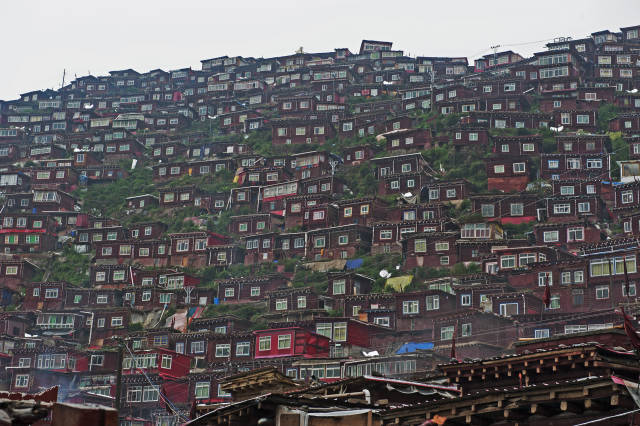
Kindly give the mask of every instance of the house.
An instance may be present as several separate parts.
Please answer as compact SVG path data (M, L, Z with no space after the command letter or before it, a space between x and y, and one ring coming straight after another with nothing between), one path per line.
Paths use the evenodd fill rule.
M489 134L486 128L480 127L460 126L462 127L454 129L453 134L453 145L458 149L469 149L478 146L486 146L489 142Z
M307 209L323 204L327 204L330 198L328 194L309 194L307 195L293 196L286 198L285 215L285 229L290 229L295 227L302 226L306 214L309 210Z
M413 154L408 154L376 158L370 161L374 164L375 170L375 176L378 180L383 179L388 176L403 173L407 173L418 172L430 169L426 161L420 153Z
M595 152L593 153L560 153L548 154L544 153L540 155L541 166L540 169L540 176L544 179L552 180L567 179L604 179L609 178L611 166L609 154Z
M545 200L545 216L549 222L560 222L578 220L586 220L593 223L600 219L608 216L603 201L595 195L578 195L574 196L562 196L547 198Z
M288 327L290 328L272 329L255 331L255 359L300 356L307 358L318 357L329 357L329 345L330 339L326 337L298 327Z
M423 232L421 233L410 234L401 241L404 266L407 269L412 269L416 267L448 267L457 263L458 257L455 242L458 237L457 232Z
M531 179L530 176L529 158L517 156L504 156L495 154L485 160L489 191L490 190L497 190L503 192L520 192L525 190Z
M493 221L498 221L502 223L520 223L534 221L537 217L538 196L534 194L524 193L509 195L482 195L470 197L472 204L472 212L476 214L479 213L484 220Z
M569 250L578 248L582 243L596 243L604 239L603 232L592 224L581 222L561 222L559 223L550 223L538 224L534 226L534 233L537 243L542 244L553 244L567 247Z
M454 204L457 204L468 198L470 190L470 186L469 182L463 179L458 180L448 181L436 181L429 183L422 187L420 197L423 202L435 203L442 202L450 202Z
M359 253L370 252L372 234L370 228L359 224L349 225L335 226L330 228L318 229L307 232L307 250L306 257L315 261L324 260L346 259L355 257Z
M248 215L230 216L229 232L233 234L242 235L251 235L266 232L271 232L281 228L283 222L281 217L272 213L265 214L254 214Z
M445 220L429 219L423 219L421 220L411 220L399 222L377 222L372 224L372 238L371 253L372 255L384 253L402 253L402 248L401 240L414 233L427 232L440 232L448 230L450 227Z
M431 148L432 142L432 137L430 129L398 129L377 135L377 140L384 139L386 142L386 151L400 151L404 152L419 151Z
M335 131L333 125L330 121L319 119L315 121L299 118L285 118L281 119L275 119L271 120L272 137L273 145L301 144L304 143L324 144L327 140L335 136Z
M375 154L373 148L369 145L359 145L357 146L348 147L343 150L343 161L345 166L356 166L360 164L373 158Z
M373 222L385 219L388 207L386 202L379 198L374 197L372 198L366 198L345 200L337 202L338 210L338 225L358 224L363 225L369 225Z
M280 275L270 275L261 277L243 277L217 281L218 287L218 299L224 303L243 303L259 301L264 299L269 292L285 287L286 282L284 277Z

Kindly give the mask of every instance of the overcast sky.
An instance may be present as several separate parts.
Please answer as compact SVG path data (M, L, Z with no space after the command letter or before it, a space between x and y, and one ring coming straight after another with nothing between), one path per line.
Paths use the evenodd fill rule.
M168 70L190 66L199 70L200 60L223 55L265 57L290 54L302 46L306 52L329 51L336 47L347 47L356 52L362 39L394 41L394 49L402 49L407 55L448 56L467 56L470 60L491 52L490 46L498 44L525 55L544 49L544 40L562 36L583 37L592 32L606 29L617 31L622 27L640 24L640 0L525 1L503 0L468 1L336 0L311 1L307 0L202 0L1 0L0 53L0 99L16 99L20 93L38 89L61 87L63 68L67 70L67 83L76 75L106 75L108 71L129 68L142 72L157 68Z

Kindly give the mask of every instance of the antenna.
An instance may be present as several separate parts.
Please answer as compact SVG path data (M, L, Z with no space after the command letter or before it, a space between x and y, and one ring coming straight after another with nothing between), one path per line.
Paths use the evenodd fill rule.
M493 66L496 66L497 64L497 49L501 47L501 45L500 44L496 44L498 45L491 46L491 50L492 48L494 52L494 62Z
M64 86L66 73L66 69L63 69L63 74L61 88L65 87Z

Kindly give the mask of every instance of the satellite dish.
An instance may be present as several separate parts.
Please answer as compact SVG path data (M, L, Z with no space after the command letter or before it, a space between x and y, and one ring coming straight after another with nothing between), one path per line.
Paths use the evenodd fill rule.
M95 106L93 104L87 103L85 105L84 103L84 108L87 109L91 109Z
M560 132L565 128L562 126L561 126L557 128L557 131Z
M402 195L407 198L412 197L413 194L410 192L408 192Z
M400 270L400 265L396 265L396 270Z
M388 278L392 275L386 269L382 269L379 273L380 277L384 278Z

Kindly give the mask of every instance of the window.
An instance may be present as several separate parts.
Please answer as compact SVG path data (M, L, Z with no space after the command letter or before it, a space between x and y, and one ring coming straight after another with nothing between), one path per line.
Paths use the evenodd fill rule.
M302 309L306 308L306 296L298 296L297 299L297 307L298 309Z
M179 252L185 252L189 250L189 240L185 239L181 239L183 240L177 240L176 245L176 251Z
M104 355L91 355L90 365L100 366L104 365Z
M261 336L259 339L259 351L269 351L271 348L271 336Z
M462 294L461 297L461 305L464 306L471 306L472 302L472 299L471 294Z
M560 190L561 195L574 195L575 188L573 187L575 186L562 186L561 185Z
M505 255L500 258L501 262L500 266L502 269L509 268L514 268L516 265L516 259L515 255Z
M419 313L419 304L417 300L413 301L403 301L403 314L415 314Z
M462 324L462 336L464 337L471 336L472 334L472 324L470 323L466 323Z
M514 163L513 166L513 172L516 173L524 173L525 171L525 163Z
M436 242L435 245L435 250L438 251L448 251L449 249L449 242Z
M481 213L482 217L493 217L494 215L494 205L492 204L482 204L481 207Z
M587 159L586 164L588 169L593 169L598 168L596 169L601 169L603 165L603 163L602 159Z
M426 253L427 244L425 239L417 239L415 240L414 241L414 251L417 253Z
M155 386L145 386L143 392L143 402L159 401L158 400L159 392L157 387Z
M195 389L195 397L196 399L200 399L209 398L210 392L210 382L196 382Z
M455 328L453 327L455 326L444 326L446 327L441 327L441 335L440 339L443 340L451 340L453 337Z
M45 292L45 299L53 298L57 298L58 296L58 288L54 288L50 289L46 289Z
M250 342L238 342L236 345L236 356L249 356L250 352Z
M231 348L230 344L217 344L216 347L215 357L229 357L231 352Z
M388 240L392 239L393 230L381 230L379 234L381 240Z
M627 296L635 297L636 295L636 284L634 283L629 283L629 295ZM625 284L622 284L622 295L623 297L627 297L626 286Z
M426 310L438 310L439 308L439 295L433 295L429 296L426 296Z
M348 235L340 235L338 238L338 244L340 245L344 245L348 244L349 240Z
M390 318L388 317L378 317L374 318L374 324L381 326L388 327L390 326Z
M334 280L333 283L333 293L334 295L338 295L345 294L345 285L346 281L343 279L339 279L341 280Z
M228 287L226 288L225 289L225 297L234 297L235 291L236 290L232 287Z
M99 304L107 304L108 302L108 296L106 295L98 295L97 298L96 303Z
M584 239L584 228L582 227L575 227L571 228L567 228L567 239L569 242L576 241L583 241Z
M596 299L599 300L608 299L609 297L609 286L597 286L596 289Z
M287 310L287 299L276 299L276 303L275 308L277 311L286 310Z
M205 342L203 341L193 341L195 342L191 342L191 353L204 353L205 351Z
M571 210L570 204L556 204L553 206L553 210L554 214L570 214Z
M278 338L278 349L287 349L291 348L291 334L287 334L285 335L279 335Z
M316 326L316 333L323 336L327 337L331 339L332 337L332 324L330 323L317 323Z
M578 203L578 213L586 213L590 212L590 203L588 202L580 202L582 203Z
M30 376L27 374L18 374L17 376L16 374L15 387L18 388L26 388L28 387L29 379Z
M625 204L632 203L633 201L633 191L629 190L627 191L623 191L621 195L622 195L622 203Z
M537 339L543 338L547 338L550 336L549 331L549 329L535 329L534 332L534 337Z
M536 262L536 254L534 253L524 253L519 255L519 266L524 266L530 263L532 263Z
M342 341L346 341L347 337L347 323L345 322L335 322L333 328L333 340L336 341L340 342Z
M553 273L551 272L539 272L538 275L538 285L539 287L543 287L549 284L549 286L553 286Z
M501 303L499 306L500 315L502 316L506 316L517 315L519 310L519 306L518 303Z
M324 248L325 246L325 237L323 236L321 237L316 237L314 240L314 247L317 248Z
M505 167L504 169L504 165L494 165L494 173L499 174L500 174L504 173Z
M523 211L524 205L521 203L511 203L510 206L510 212L511 216L523 216Z

